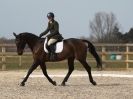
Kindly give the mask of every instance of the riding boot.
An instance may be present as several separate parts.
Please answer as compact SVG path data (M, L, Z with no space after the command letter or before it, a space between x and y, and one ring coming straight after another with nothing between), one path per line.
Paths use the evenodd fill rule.
M50 60L52 60L52 61L56 59L55 49L55 45L53 44L51 45L50 46Z
M50 46L46 45L46 49L48 50L48 59L50 59L51 53L51 51Z

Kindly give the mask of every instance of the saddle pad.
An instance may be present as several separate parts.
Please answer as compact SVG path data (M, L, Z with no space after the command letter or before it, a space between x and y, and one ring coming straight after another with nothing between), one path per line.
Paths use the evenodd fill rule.
M59 42L56 43L56 48L55 53L61 53L63 49L63 41ZM48 43L48 39L47 36L44 42L44 50L47 54L49 52L46 47L47 41Z

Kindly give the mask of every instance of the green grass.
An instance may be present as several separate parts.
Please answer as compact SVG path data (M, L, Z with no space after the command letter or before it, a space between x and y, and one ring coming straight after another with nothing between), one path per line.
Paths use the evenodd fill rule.
M50 62L46 63L47 68L50 69L67 69L68 67L67 62L65 61L63 62ZM27 63L22 63L22 66L20 66L16 63L7 63L6 66L7 70L12 70L23 69L27 69L31 66L32 62L30 63L31 62ZM75 69L80 70L84 70L83 66L78 62L75 62ZM94 67L94 65L90 65L93 67Z
M28 69L31 65L33 61L33 59L31 55L30 56L28 55L26 56L22 56L22 66L19 66L19 59L18 57L6 58L6 66L7 70L13 70L24 69ZM66 69L68 68L67 63L67 61L62 61L60 62L46 63L48 69ZM113 63L106 63L106 68L116 69L119 68L117 69L122 68L126 68L126 64L122 62L117 62ZM90 61L93 60L93 56L88 53L87 56L87 62L88 62L94 71L96 68L96 63L94 62L89 62L90 59ZM76 60L75 65L75 69L80 70L84 70L83 66L78 62ZM133 63L130 63L129 66L131 68L133 68ZM110 55L109 55L105 58L108 60L110 60ZM130 54L129 59L133 59L133 58ZM124 54L123 56L123 60L124 60L126 56ZM0 62L0 69L2 68L2 64ZM0 61L2 60L0 57Z

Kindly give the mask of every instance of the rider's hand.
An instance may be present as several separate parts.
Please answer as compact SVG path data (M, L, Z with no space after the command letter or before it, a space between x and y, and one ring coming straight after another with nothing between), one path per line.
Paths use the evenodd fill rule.
M39 36L41 38L43 36L42 32Z

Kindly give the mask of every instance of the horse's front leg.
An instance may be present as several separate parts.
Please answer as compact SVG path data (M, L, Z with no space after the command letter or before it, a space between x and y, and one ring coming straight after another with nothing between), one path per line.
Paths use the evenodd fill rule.
M24 86L25 84L25 83L29 77L32 72L37 68L38 64L37 62L34 62L31 66L29 70L28 71L27 75L26 76L21 83L20 86Z
M45 62L41 63L40 67L41 67L43 73L50 83L51 83L56 86L56 82L54 81L48 76L45 63L43 63Z

